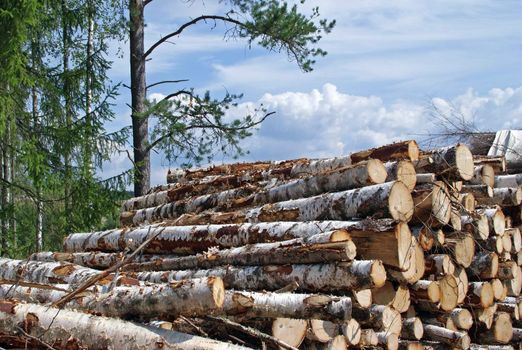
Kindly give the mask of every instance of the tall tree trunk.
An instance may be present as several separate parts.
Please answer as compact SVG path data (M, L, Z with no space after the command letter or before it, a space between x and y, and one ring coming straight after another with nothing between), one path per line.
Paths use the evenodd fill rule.
M3 177L2 198L2 208L3 214L1 226L2 244L2 255L7 254L9 249L9 235L11 219L9 218L12 216L11 209L11 190L10 186L12 181L11 174L11 162L10 158L11 136L11 117L9 114L6 121L6 126L3 137L3 144L1 158L2 156L2 173Z
M42 251L43 247L43 203L41 199L41 187L39 179L39 174L34 174L33 182L35 186L36 192L36 197L35 201L36 207L36 225L35 230L36 234L35 241L35 250L38 252ZM31 87L32 116L32 125L34 132L38 127L38 92L36 86ZM33 70L37 73L37 41L34 39L31 44L32 66ZM34 137L38 137L36 135L37 133L35 132Z
M15 174L15 150L14 146L15 138L15 127L14 120L10 120L9 126L10 132L9 130L10 141L9 139L11 145L8 152L9 156L9 181L12 182L14 178ZM8 198L8 204L10 209L9 222L9 229L11 233L12 237L12 247L16 250L17 246L16 223L14 208L14 194L12 190L13 189L9 189Z
M129 4L130 18L131 22L130 27L130 56L131 78L132 112L133 144L135 168L134 187L134 196L140 196L146 194L150 186L150 155L148 147L148 118L144 116L145 108L146 91L145 68L144 43L144 7L143 0L130 0Z
M92 176L92 149L94 145L93 134L92 98L93 73L93 50L94 42L93 44L94 30L94 8L91 0L87 2L88 29L87 36L87 46L86 50L87 58L86 63L85 92L85 115L86 113L85 121L86 135L85 135L83 155L83 169L84 173L83 176L89 180Z
M72 123L72 101L69 66L70 46L70 41L69 24L67 19L68 13L67 7L65 1L62 1L62 36L63 46L62 50L63 68L63 90L65 105L65 126L69 129ZM64 152L64 206L66 221L66 232L70 232L72 228L72 217L71 212L72 208L71 197L72 192L71 185L72 176L71 157L71 148L68 140Z
M0 170L2 181L1 185L0 202L1 213L0 218L0 255L5 256L8 250L7 241L7 205L6 196L7 190L6 175L4 170L5 162L5 158L4 156L5 152L6 144L2 144L0 151Z

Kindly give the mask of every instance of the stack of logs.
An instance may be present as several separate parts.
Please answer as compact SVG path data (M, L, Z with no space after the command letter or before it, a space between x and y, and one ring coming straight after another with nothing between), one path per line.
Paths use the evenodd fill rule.
M467 147L461 144L421 153L415 141L405 141L332 159L300 159L278 162L242 163L168 173L168 185L159 187L147 195L123 202L120 229L99 232L70 234L64 241L64 252L38 252L25 261L0 258L0 344L52 349L99 349L114 348L137 349L332 349L361 348L407 349L522 349L522 302L519 296L522 286L522 246L521 229L522 174L506 175L505 160L500 157L473 156Z

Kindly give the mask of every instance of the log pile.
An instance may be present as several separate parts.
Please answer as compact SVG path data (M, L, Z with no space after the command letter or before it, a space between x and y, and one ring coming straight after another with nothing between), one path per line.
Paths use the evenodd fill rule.
M64 251L35 253L27 260L0 259L0 346L64 349L80 348L175 349L331 349L362 348L405 349L521 349L522 317L522 233L522 174L507 175L502 157L474 157L466 146L461 144L421 153L415 141L405 141L332 159L299 159L280 162L244 163L168 173L167 183L142 196L122 203L121 228L100 232L70 234L64 241Z

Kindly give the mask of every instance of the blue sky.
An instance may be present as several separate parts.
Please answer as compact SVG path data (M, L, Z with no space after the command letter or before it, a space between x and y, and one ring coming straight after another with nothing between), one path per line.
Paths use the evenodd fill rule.
M395 0L351 0L347 1L307 0L303 12L318 5L322 16L337 20L337 27L319 43L330 54L318 61L313 72L305 74L283 54L270 53L258 48L249 49L245 41L223 40L224 25L198 24L155 51L147 65L147 83L168 79L190 79L190 82L175 86L164 85L150 92L151 96L160 96L180 87L193 87L200 91L208 90L217 95L226 91L244 93L243 103L230 114L239 116L262 102L276 113L243 145L252 152L242 160L335 156L427 132L435 128L429 111L434 104L441 111L454 109L482 129L522 128L522 3L518 0ZM223 14L228 8L218 0L154 0L145 8L147 46L199 14ZM109 76L116 82L129 83L127 43L123 43L123 58L117 58ZM123 88L117 103L118 118L111 127L116 128L130 123L127 92ZM153 155L152 183L164 183L168 165L160 153ZM122 154L104 167L104 174L116 173L129 167L127 156ZM217 163L228 160L217 157Z

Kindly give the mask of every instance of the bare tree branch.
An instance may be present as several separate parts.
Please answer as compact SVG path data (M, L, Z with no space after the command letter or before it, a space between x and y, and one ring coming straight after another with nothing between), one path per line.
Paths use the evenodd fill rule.
M179 80L167 80L161 81L151 84L146 87L146 89L148 89L161 84L171 83L175 83L186 82L190 80L188 79L181 79Z
M241 27L243 27L244 23L230 17L217 15L203 15L198 17L197 17L179 27L176 31L172 32L159 40L155 43L145 52L144 57L148 57L157 47L171 38L180 34L187 28L201 21L212 20L217 21L219 20L227 23L231 23Z

